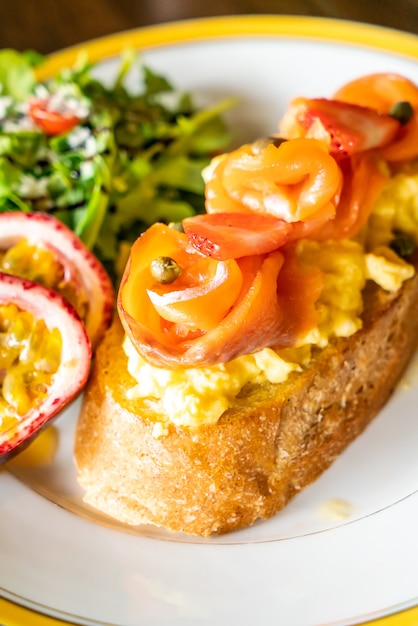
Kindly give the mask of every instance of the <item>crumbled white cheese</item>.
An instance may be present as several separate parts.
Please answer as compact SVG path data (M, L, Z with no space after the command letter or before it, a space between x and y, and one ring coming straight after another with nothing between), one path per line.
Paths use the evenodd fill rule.
M85 144L88 139L91 135L91 131L85 127L77 126L70 132L67 138L68 145L73 149L79 148Z
M21 198L39 198L44 197L47 193L47 187L49 179L48 177L35 178L35 177L29 174L23 174L20 179L17 191Z
M5 119L2 125L3 132L10 133L17 133L23 131L39 131L39 128L29 116L24 115L16 119Z
M13 101L11 97L7 96L3 96L1 97L0 98L0 119L4 118L7 114L10 107Z

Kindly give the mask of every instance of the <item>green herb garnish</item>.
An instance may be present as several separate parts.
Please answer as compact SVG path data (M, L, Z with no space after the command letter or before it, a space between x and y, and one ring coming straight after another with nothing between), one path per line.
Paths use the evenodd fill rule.
M413 238L409 236L401 234L397 234L389 243L389 246L396 254L402 258L406 258L410 257L415 250L416 246L415 242Z

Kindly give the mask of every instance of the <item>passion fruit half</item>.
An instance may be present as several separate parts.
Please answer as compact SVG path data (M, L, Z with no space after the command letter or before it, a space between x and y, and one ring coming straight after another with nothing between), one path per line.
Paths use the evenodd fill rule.
M9 212L0 214L0 271L22 277L39 283L58 292L72 304L84 322L93 347L95 348L109 325L113 315L115 298L114 290L108 274L98 259L68 227L51 215L40 213Z
M89 375L92 354L90 341L84 324L72 305L58 293L38 283L0 272L0 463L5 461L27 444L83 389Z

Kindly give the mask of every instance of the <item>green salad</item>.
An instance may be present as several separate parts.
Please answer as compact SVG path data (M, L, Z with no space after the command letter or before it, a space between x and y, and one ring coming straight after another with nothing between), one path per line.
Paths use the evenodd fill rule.
M231 99L205 109L197 109L190 94L177 92L169 81L141 62L141 56L129 50L122 56L117 73L109 85L98 79L95 66L82 54L74 66L45 81L37 80L37 69L46 60L34 52L19 53L13 50L1 50L0 55L0 211L48 212L57 217L71 228L101 260L115 280L124 262L127 249L140 232L155 221L175 222L204 210L204 184L200 173L214 154L225 149L231 140L221 114L235 103Z

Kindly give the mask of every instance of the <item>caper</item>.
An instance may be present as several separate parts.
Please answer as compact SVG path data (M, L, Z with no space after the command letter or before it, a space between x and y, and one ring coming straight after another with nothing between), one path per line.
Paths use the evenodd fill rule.
M179 222L171 222L168 224L169 228L170 228L179 232L185 233L184 232L183 224L180 220Z
M401 101L394 104L391 108L389 112L390 116L396 119L403 125L409 122L412 117L414 111L412 105L407 101Z
M410 256L414 252L416 245L413 239L409 236L400 234L395 237L390 241L389 246L395 253L402 258L406 258Z
M150 269L152 277L158 282L162 284L169 284L175 281L181 274L182 270L175 260L170 257L165 256L161 256L154 259L150 264Z

